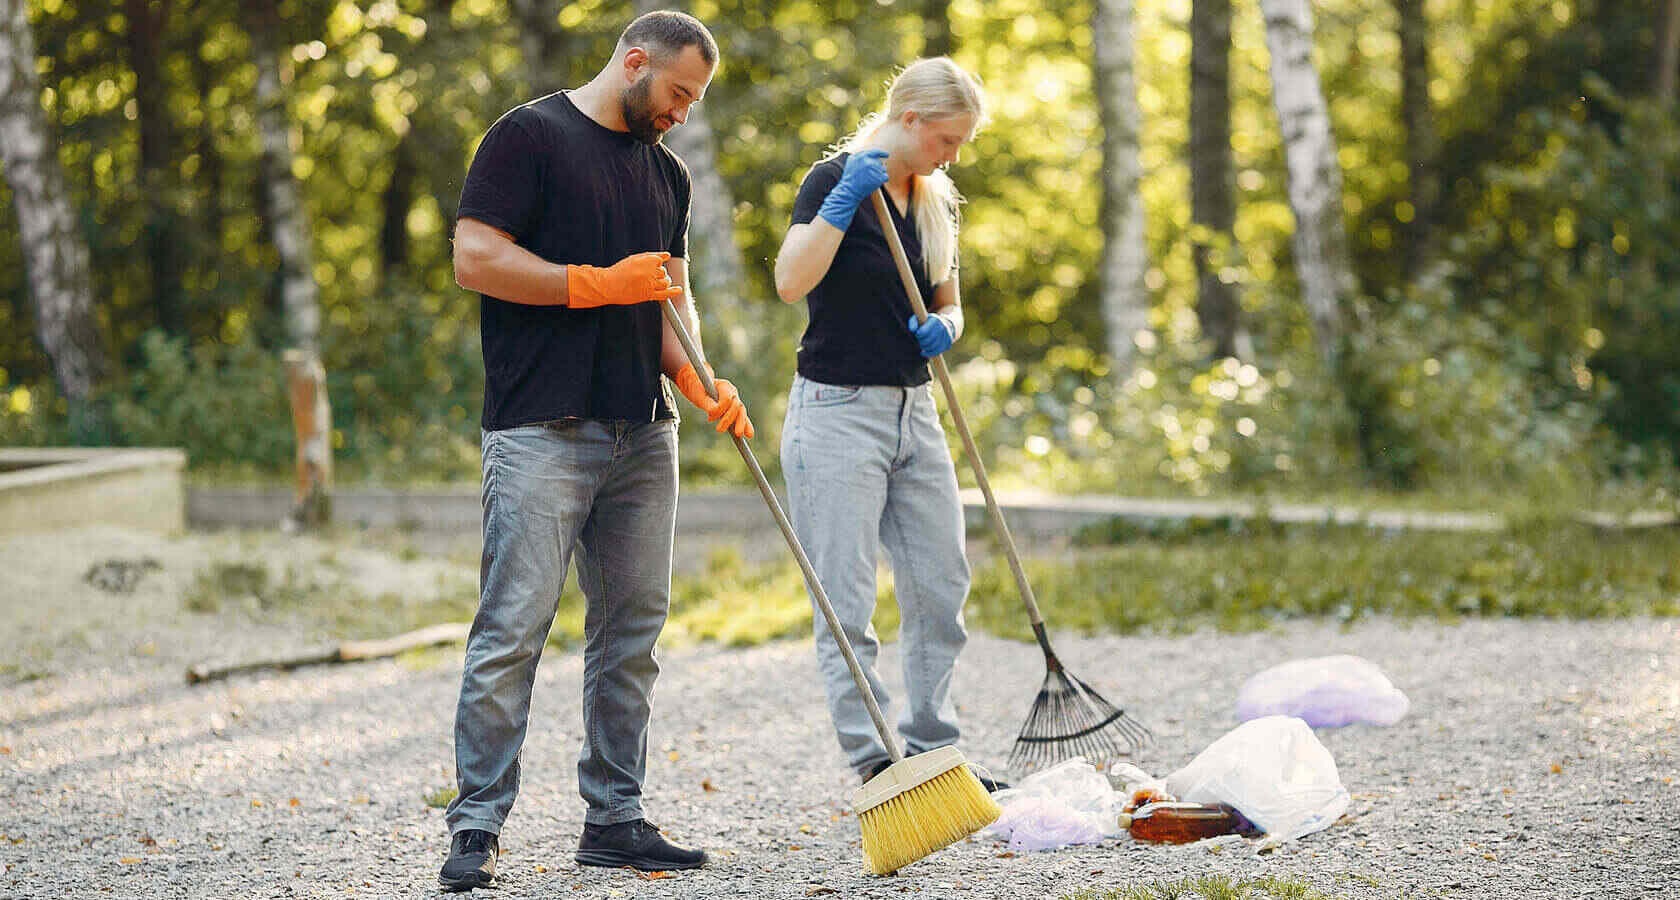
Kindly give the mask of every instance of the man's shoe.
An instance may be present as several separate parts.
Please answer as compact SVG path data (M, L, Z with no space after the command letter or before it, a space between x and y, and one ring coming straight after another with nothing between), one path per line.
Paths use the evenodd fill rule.
M438 882L445 891L464 891L491 885L495 878L496 859L499 854L499 837L487 831L474 829L465 829L453 834L450 853L439 874Z
M609 826L585 824L575 859L581 865L608 867L631 867L643 871L660 871L698 868L706 863L705 852L680 847L666 841L657 827L641 818Z

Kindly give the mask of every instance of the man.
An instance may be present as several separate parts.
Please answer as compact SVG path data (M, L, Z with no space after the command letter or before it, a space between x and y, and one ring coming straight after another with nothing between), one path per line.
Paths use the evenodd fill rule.
M686 264L690 179L685 167L660 141L705 93L718 60L716 43L701 22L681 13L655 11L637 19L623 32L611 60L587 85L520 105L492 126L475 155L462 193L454 256L458 284L479 292L486 381L482 421L483 541L480 605L469 636L455 728L458 795L445 812L453 841L438 881L448 890L466 890L493 882L500 830L515 799L534 676L574 547L587 604L583 688L584 739L578 762L579 791L588 805L576 860L582 864L658 870L700 867L706 854L671 844L644 817L641 804L651 692L659 669L653 650L667 614L677 487L675 413L659 376L664 373L724 431L751 438L753 428L732 384L718 379L719 400L708 397L659 306L668 298L695 331Z

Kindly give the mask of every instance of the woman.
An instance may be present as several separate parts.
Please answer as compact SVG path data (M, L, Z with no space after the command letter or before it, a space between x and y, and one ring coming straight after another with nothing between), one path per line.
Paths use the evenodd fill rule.
M981 84L946 57L918 60L902 71L889 88L887 104L807 174L796 197L792 223L776 260L777 291L785 302L808 301L810 321L800 344L781 447L792 521L881 705L888 710L890 701L875 670L878 642L870 621L876 601L876 542L889 549L900 611L906 705L898 725L908 755L956 743L961 735L949 690L956 659L966 640L962 609L971 580L963 548L964 524L952 460L940 425L926 360L945 351L964 330L957 278L956 211L960 198L944 170L987 118ZM814 624L818 657L837 737L848 762L865 781L890 762L827 623L819 616ZM892 218L931 317L923 324L915 317L869 195L885 185Z

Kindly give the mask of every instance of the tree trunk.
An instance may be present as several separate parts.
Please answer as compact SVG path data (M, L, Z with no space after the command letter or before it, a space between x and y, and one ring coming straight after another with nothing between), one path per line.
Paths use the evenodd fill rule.
M1677 69L1680 65L1680 0L1669 0L1665 24L1660 43L1653 93L1662 104L1671 106L1676 96Z
M1407 279L1415 281L1434 257L1434 227L1440 190L1437 169L1438 140L1429 88L1431 79L1429 61L1428 26L1424 0L1395 0L1399 21L1399 37L1402 61L1402 115L1406 129L1405 149L1408 172L1408 190L1413 219L1405 225L1405 262Z
M1114 378L1123 379L1132 367L1136 333L1147 327L1149 305L1146 285L1145 213L1140 192L1141 170L1139 151L1140 116L1133 69L1132 0L1097 0L1093 12L1094 92L1098 100L1102 135L1102 180L1101 221L1103 244L1099 273L1099 295Z
M247 0L248 21L257 73L256 94L263 174L270 217L270 235L279 257L287 348L284 360L297 443L297 500L289 524L301 527L323 525L330 519L331 452L330 437L332 428L323 367L319 358L318 335L320 318L318 290L313 274L308 223L298 182L293 174L289 124L285 110L284 77L277 48L270 44L279 27L273 0Z
M219 254L224 224L225 210L222 193L225 180L225 164L215 142L216 134L212 118L207 111L199 116L196 150L201 160L198 179L202 186L203 198L199 207L212 258ZM209 36L209 28L201 21L193 31L192 44L194 51L189 55L192 62L193 82L201 98L207 98L220 79L212 64L204 58L201 50Z
M692 182L689 239L689 272L694 312L700 318L712 361L726 363L733 372L752 363L768 336L760 326L759 305L752 304L746 295L747 276L735 236L733 194L716 167L716 139L704 103L690 107L688 120L667 133L666 144L687 164ZM636 0L637 15L665 7L648 0ZM720 336L727 355L718 353Z
M926 0L922 15L924 44L921 54L925 57L950 56L954 50L954 41L949 22L950 0Z
M170 13L169 0L124 0L128 62L135 76L135 99L139 138L139 195L144 217L143 238L150 274L150 285L158 326L170 335L187 335L189 325L182 290L180 239L171 198L174 190L171 125L166 99L167 87L163 72L165 36Z
M1214 358L1253 356L1252 346L1241 324L1238 288L1220 275L1237 256L1234 229L1235 211L1233 161L1230 129L1229 58L1231 43L1231 0L1193 0L1190 21L1191 46L1190 135L1189 151L1193 232L1192 250L1198 278L1197 313L1203 335L1211 341Z
M1328 111L1311 58L1313 26L1306 0L1261 0L1270 55L1274 99L1286 152L1289 198L1295 221L1293 244L1296 268L1319 350L1333 372L1338 372L1340 345L1344 330L1344 305L1352 303L1357 290L1342 215L1342 180Z
M533 96L544 95L561 87L558 81L565 73L553 71L562 63L556 37L556 12L559 7L546 0L509 0L519 30L520 42L529 93ZM639 5L639 12L660 8L656 5L643 10Z
M382 196L382 218L379 242L382 274L388 282L393 272L399 271L407 265L410 257L410 243L407 227L407 219L414 203L415 183L420 171L414 156L417 131L412 127L398 142L392 154L392 171Z
M94 307L89 252L76 223L62 171L41 105L33 38L26 13L27 0L0 0L0 163L13 194L19 228L19 241L34 307L38 337L49 360L58 389L70 403L72 420L92 425L91 396L107 365L100 346Z

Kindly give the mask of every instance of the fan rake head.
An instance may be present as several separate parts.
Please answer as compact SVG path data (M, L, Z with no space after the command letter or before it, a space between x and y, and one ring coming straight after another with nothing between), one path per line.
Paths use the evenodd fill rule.
M1019 777L1076 756L1081 756L1102 772L1120 758L1129 756L1153 741L1153 735L1145 726L1108 701L1086 684L1065 671L1052 656L1045 680L1015 743L1008 764L1010 772Z

